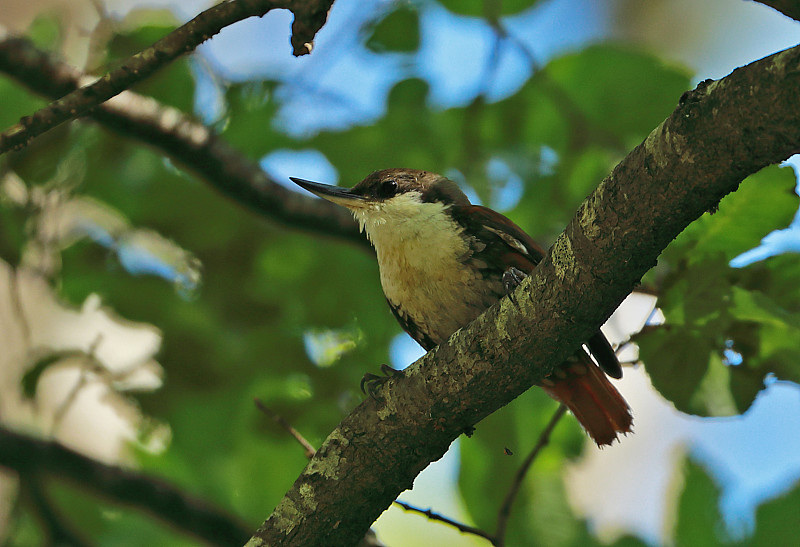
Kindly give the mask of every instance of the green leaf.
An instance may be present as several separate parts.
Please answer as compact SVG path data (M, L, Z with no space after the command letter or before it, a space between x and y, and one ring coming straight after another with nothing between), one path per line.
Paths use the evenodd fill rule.
M0 259L10 265L15 267L19 264L27 237L26 229L27 214L16 205L9 202L4 199L3 190L0 188Z
M746 545L753 547L769 547L794 543L798 535L797 518L800 513L800 483L796 482L789 492L760 506L756 514L756 527L754 535L746 540Z
M740 320L758 323L784 329L789 328L800 329L800 315L790 313L764 294L757 291L748 290L743 287L732 287L733 304L730 309L732 315Z
M796 253L787 253L785 254L771 257L763 261L752 264L741 270L746 277L745 281L747 288L765 295L771 300L779 304L781 308L791 313L800 312L800 284L796 282L800 277L800 262Z
M730 336L734 343L734 349L742 355L744 364L734 369L735 377L738 373L738 388L746 393L752 391L753 384L762 382L767 373L772 373L779 379L800 382L800 350L796 342L800 337L800 313L788 311L771 298L761 292L735 287L731 313L742 325ZM744 388L749 385L750 390Z
M792 168L773 165L763 169L744 180L737 191L730 194L721 201L718 210L713 213L707 213L684 230L665 252L665 256L672 262L685 255L692 263L702 261L707 257L720 254L729 260L746 251L759 245L761 239L773 230L786 227L792 220L800 202L795 191L796 180Z
M731 383L731 378L734 368L725 364L719 354L711 352L706 373L696 391L691 398L690 407L694 409L703 409L693 413L705 416L713 416L717 417L738 415L748 409L756 394L763 386L761 382L748 399L739 402L732 392Z
M546 76L559 85L578 111L596 127L612 132L622 138L626 146L636 145L675 108L682 93L689 88L689 73L665 64L654 56L615 45L598 45L552 61L545 69Z
M722 523L718 505L719 490L705 471L694 462L687 460L684 469L684 488L679 501L677 520L675 531L675 544L679 546L701 547L706 546L718 546L721 542L720 532Z
M639 346L640 355L655 388L679 410L691 414L705 414L705 409L698 406L693 397L708 369L712 347L701 335L686 329L667 325L638 335L634 339Z
M791 222L798 203L793 172L787 168L770 167L748 178L738 190L723 199L717 212L705 215L684 231L665 252L662 267L671 268L661 283L662 294L659 302L669 325L682 327L667 332L691 332L705 348L717 348L710 362L703 358L692 361L707 372L702 387L691 383L682 394L662 383L666 374L658 368L669 365L661 357L648 354L645 361L657 387L667 398L680 397L675 402L681 410L710 415L723 415L746 410L762 387L765 376L771 372L779 379L798 381L800 377L800 351L795 342L800 336L800 312L796 277L798 270L795 259L778 257L738 270L727 265L732 258L757 245L768 232ZM731 349L741 354L743 361L740 366L724 367L717 357L731 340ZM682 343L682 337L662 344L663 352Z
M658 305L662 310L668 323L672 325L683 325L696 330L702 329L709 339L719 338L728 321L727 310L730 306L733 287L729 276L736 273L721 256L715 256L689 267L684 261L677 265L663 283Z
M5 77L0 77L0 95L3 99L3 108L0 108L0 125L5 128L19 121L22 116L29 115L46 105L45 101L27 90L15 81Z
M420 42L419 21L419 12L411 5L401 5L398 9L391 12L378 22L365 29L369 34L365 44L368 49L377 52L388 51L409 53L418 50Z
M538 0L439 0L437 1L450 11L457 14L480 17L496 17L514 14L525 10L536 4Z
M62 34L61 21L58 17L50 14L46 14L37 16L28 28L26 32L27 37L39 48L48 51L53 51L58 49Z

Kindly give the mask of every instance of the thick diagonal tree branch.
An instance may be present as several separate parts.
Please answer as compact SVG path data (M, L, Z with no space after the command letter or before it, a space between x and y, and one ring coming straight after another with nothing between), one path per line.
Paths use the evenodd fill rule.
M261 215L295 228L342 238L364 246L368 245L365 237L359 233L352 217L347 211L326 201L310 197L288 190L270 178L257 163L245 157L206 127L172 107L165 106L153 99L127 90L92 111L88 114L105 126L127 137L135 138L169 156L175 161L201 177L226 196ZM39 50L27 39L10 37L0 40L0 71L12 77L36 93L52 98L63 96L78 88L86 76L74 67L55 60L48 54Z
M29 116L23 117L19 122L0 134L0 154L23 146L32 139L66 121L82 115L92 108L116 95L147 77L176 58L190 51L219 32L223 27L253 16L262 16L272 9L289 9L296 16L292 28L292 42L295 55L310 53L314 36L325 22L333 0L228 0L210 8L144 50L121 62L120 66L90 84L72 92Z
M430 462L440 458L458 435L529 388L577 349L606 319L656 261L660 252L688 225L714 206L747 176L800 150L800 46L742 67L720 81L703 83L682 97L676 110L619 164L583 204L537 269L518 288L513 302L507 297L410 367L405 378L388 382L382 391L383 403L368 399L340 423L248 545L354 545L372 523Z
M795 0L753 0L759 3L766 5L793 19L800 21L800 4Z
M47 476L68 480L82 488L86 488L115 502L126 504L148 512L178 529L194 535L214 545L233 545L242 543L248 538L245 526L229 516L182 492L163 481L134 472L95 461L53 442L38 440L0 427L0 466L14 470L25 476L35 475L37 480Z

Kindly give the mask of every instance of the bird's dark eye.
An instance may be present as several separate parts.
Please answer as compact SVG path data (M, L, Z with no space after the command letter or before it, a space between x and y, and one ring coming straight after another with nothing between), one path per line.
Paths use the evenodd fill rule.
M396 180L392 179L388 179L383 181L378 189L378 197L385 199L393 197L397 193L398 185Z

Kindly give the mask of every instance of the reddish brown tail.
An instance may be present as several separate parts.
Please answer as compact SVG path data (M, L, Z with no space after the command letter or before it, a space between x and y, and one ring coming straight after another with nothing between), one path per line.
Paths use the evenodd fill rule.
M557 378L557 374L553 374L544 381L542 387L550 396L566 405L587 432L599 446L609 445L618 438L618 433L630 433L633 420L629 406L621 395L604 374L585 352L581 351L579 361L566 365L562 370L568 374L564 379Z

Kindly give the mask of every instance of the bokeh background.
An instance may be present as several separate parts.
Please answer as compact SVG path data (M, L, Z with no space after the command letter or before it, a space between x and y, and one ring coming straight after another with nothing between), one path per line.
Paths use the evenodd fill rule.
M317 445L360 400L359 379L385 362L402 369L422 352L400 329L383 302L375 260L365 248L259 216L234 203L159 149L81 120L58 128L0 161L0 419L6 427L63 443L91 457L163 478L257 528L306 464L301 447L252 404L257 397ZM408 2L337 0L310 56L293 58L288 43L291 14L279 11L236 24L134 88L199 119L282 185L292 176L350 186L375 169L404 165L444 173L460 183L472 200L504 212L545 246L554 240L582 200L620 160L672 111L684 90L800 41L798 23L751 1L423 0ZM619 387L635 411L635 434L602 452L589 442L572 418L562 420L523 484L509 524L508 545L790 545L799 541L800 489L800 310L796 178L791 164L764 169L678 238L642 283L646 293L630 299L606 327L631 362ZM489 418L420 476L402 499L492 532L507 486L557 406L534 389ZM0 25L87 72L98 73L143 48L211 4L205 1L3 0ZM47 508L96 545L194 545L198 541L149 516L52 476L34 484L9 470L0 475L0 539L7 545L48 545ZM392 506L374 526L385 545L487 545L486 541ZM46 102L0 74L0 125L6 127Z

